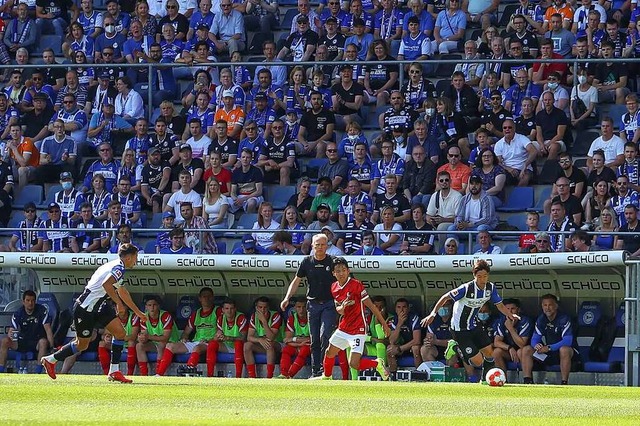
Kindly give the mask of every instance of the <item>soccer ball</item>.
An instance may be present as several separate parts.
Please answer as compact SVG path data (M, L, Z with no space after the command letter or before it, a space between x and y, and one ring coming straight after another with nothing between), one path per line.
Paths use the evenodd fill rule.
M485 379L489 386L496 387L503 386L506 382L506 376L503 370L499 368L491 368L487 373Z

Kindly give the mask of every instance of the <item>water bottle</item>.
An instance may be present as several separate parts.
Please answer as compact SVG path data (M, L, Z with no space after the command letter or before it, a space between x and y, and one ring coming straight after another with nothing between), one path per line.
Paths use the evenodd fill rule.
M231 371L229 370L227 374L227 378L233 378L233 375Z
M27 374L27 367L21 367L19 370L19 374Z

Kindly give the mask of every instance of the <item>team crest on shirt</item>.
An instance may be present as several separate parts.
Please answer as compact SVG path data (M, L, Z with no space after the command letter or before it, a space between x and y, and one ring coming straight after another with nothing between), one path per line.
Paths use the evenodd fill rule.
M466 354L470 355L473 351L474 350L470 347L466 347L465 350Z
M83 330L81 334L82 334L83 337L88 337L91 333L91 331L89 330Z
M228 151L228 146L225 145L223 148L223 151L226 152Z

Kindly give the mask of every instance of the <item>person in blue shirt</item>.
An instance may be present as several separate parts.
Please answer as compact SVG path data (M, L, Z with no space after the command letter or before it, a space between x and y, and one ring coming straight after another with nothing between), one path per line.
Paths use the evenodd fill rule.
M51 327L52 319L48 312L47 308L43 305L36 303L36 293L32 290L26 290L22 296L22 307L15 312L12 317L8 335L3 338L0 347L0 373L4 373L7 356L9 349L16 350L21 353L32 352L38 352L38 359L48 353L48 350L54 346L53 332ZM37 373L42 373L42 365L35 368Z
M159 253L162 249L171 248L171 240L169 234L170 231L166 231L164 232L159 232L156 238L156 242L155 246L156 250L156 253ZM162 212L162 224L161 228L172 230L174 226L175 214L171 211L167 212Z
M160 254L193 254L193 248L185 246L184 242L185 240L184 228L174 227L168 234L171 243L171 247L160 249Z
M376 244L376 240L375 236L373 232L369 230L365 230L362 234L362 245L359 249L352 253L353 256L367 256L371 255L376 256L385 254L383 250L379 248Z
M519 299L505 299L503 302L506 309L519 316L521 320L513 321L506 318L502 317L496 322L494 341L494 355L496 366L507 372L507 362L512 361L518 364L521 362L523 349L529 344L533 331L534 325L529 317L520 315L521 308Z
M546 365L560 365L561 379L561 384L568 384L573 358L577 353L576 345L573 333L571 317L565 313L559 312L558 297L552 294L546 294L541 297L542 313L536 321L531 343L523 348L523 355L521 359L525 384L533 384L532 372L535 361Z

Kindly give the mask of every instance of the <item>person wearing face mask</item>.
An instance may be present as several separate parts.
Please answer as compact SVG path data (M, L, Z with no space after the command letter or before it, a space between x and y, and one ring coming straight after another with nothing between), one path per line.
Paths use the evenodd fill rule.
M427 327L425 336L420 351L423 361L435 361L445 359L448 366L453 367L459 367L460 360L455 352L447 359L445 355L449 340L452 338L450 329L451 313L453 304L450 300L444 305L437 310L437 315L433 322Z
M376 244L376 239L374 234L371 230L367 230L362 233L362 247L351 254L355 256L383 255L385 254L383 250L379 248Z
M74 212L77 196L81 193L73 187L73 175L69 172L62 172L60 175L60 183L62 187L62 190L55 193L54 198L55 202L59 205L62 212L62 217L68 218L70 220L80 220L80 215Z
M338 157L346 160L351 167L354 162L354 148L357 143L364 143L367 147L367 152L369 152L369 144L360 124L356 122L347 124L346 133L338 145Z

